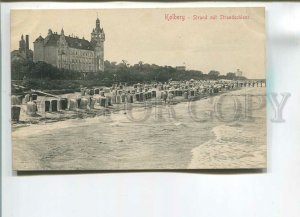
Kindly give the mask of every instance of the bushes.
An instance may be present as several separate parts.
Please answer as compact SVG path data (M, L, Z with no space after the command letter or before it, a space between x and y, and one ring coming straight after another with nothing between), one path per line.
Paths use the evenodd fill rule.
M52 90L58 90L62 92L60 93L67 93L76 91L80 91L80 87L86 87L91 88L97 86L110 86L108 85L104 85L106 84L101 81L93 80L47 80L32 79L28 80L25 80L21 82L17 81L12 81L12 84L24 86L25 88L26 89L19 90L15 88L12 87L12 94L20 94L25 91L30 91L31 89L44 91L48 92L52 92Z
M227 75L220 75L219 71L211 70L207 75L198 70L180 70L177 68L169 66L160 66L153 64L148 64L141 61L137 64L131 65L124 60L120 63L105 61L105 72L85 73L64 69L60 69L44 62L37 62L35 63L31 61L22 59L13 59L11 66L12 80L24 80L23 85L27 88L48 90L74 89L79 88L80 85L85 87L100 86L109 86L114 83L125 82L130 85L131 84L139 82L152 82L150 81L166 82L170 80L188 80L193 79L197 80L216 79L234 79L236 78L234 73L227 73Z
M19 59L12 61L11 66L11 70L12 80L32 79L49 80L72 80L83 79L83 74L79 72L65 69L59 69L56 67L50 64L43 62L37 62L35 63L29 60Z

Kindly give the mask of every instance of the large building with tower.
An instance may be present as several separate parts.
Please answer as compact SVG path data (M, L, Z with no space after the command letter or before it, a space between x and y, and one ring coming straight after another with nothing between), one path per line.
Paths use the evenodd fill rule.
M39 36L34 42L33 60L34 62L43 61L50 64L60 69L67 69L82 72L84 73L104 71L104 48L105 34L103 28L100 27L100 21L97 17L95 27L91 33L91 40L89 41L84 38L79 38L75 36L65 35L63 28L59 34L49 29L46 37Z

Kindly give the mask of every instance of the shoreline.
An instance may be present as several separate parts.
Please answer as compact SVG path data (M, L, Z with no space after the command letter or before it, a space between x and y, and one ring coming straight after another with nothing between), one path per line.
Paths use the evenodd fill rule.
M26 120L17 121L12 121L12 132L19 128L26 127L33 125L41 125L51 123L64 121L72 119L81 119L92 118L100 116L111 115L117 112L130 110L140 108L149 108L154 107L158 105L175 105L180 103L194 101L198 101L209 98L238 91L244 88L236 88L238 89L222 91L217 93L206 93L202 95L198 95L185 100L182 96L175 96L173 99L166 103L160 98L153 98L149 100L142 102L126 103L115 104L111 106L103 107L98 106L97 108L89 109L82 109L78 108L75 110L63 110L55 112L38 112L38 114L31 116L28 115L23 111L20 116L21 116ZM25 104L20 106L24 109Z
M152 110L147 120L133 122L120 109L107 115L100 115L93 117L71 119L44 124L32 124L27 127L17 128L12 132L13 142L14 168L24 170L36 169L49 170L54 168L62 170L99 169L147 169L153 168L162 169L200 169L216 167L228 167L240 165L240 167L263 167L263 161L265 141L256 141L255 138L264 138L263 135L257 136L257 126L250 123L238 121L233 123L220 122L217 118L205 123L194 121L187 112L189 101L183 102L173 106L162 107L162 116L157 115L156 111ZM210 97L199 101L200 115L212 105ZM143 106L131 108L135 110L133 117L137 119L144 117L147 112ZM231 91L221 94L236 95L243 98L243 90L239 90L236 94ZM231 112L231 104L225 105L224 109ZM170 115L169 109L174 109L176 117ZM259 112L260 117L265 117L263 112ZM252 157L244 152L252 153ZM257 155L260 160L256 163ZM154 108L148 107L149 111ZM262 89L260 93L266 91ZM220 97L215 95L211 97Z

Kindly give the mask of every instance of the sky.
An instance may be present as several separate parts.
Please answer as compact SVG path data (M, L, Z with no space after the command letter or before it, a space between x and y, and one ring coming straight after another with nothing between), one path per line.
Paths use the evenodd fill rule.
M13 10L11 14L11 50L18 49L21 34L29 35L31 49L33 49L33 42L40 34L45 38L49 29L59 33L63 27L65 35L73 35L90 40L90 34L95 25L95 20L99 17L101 26L104 30L106 37L104 45L105 55L105 60L120 62L126 59L130 65L140 61L151 64L177 66L185 65L189 70L199 70L206 74L211 70L216 70L223 74L240 69L247 78L265 78L265 24L263 8L223 8L159 9L102 9L80 10ZM226 16L242 16L248 19L220 19L221 15ZM202 18L208 19L194 19L195 16ZM175 15L177 19L172 19Z

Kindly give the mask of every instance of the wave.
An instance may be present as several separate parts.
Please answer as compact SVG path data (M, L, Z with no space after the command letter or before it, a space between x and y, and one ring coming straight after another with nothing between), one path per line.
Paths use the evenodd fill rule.
M212 131L214 135L214 139L212 139L200 145L192 150L192 159L188 166L189 169L204 168L225 168L266 168L266 144L265 137L266 139L265 131L257 128L254 130L249 130L249 123L241 126L231 126L225 125L220 125L213 128ZM257 132L260 130L260 133Z

